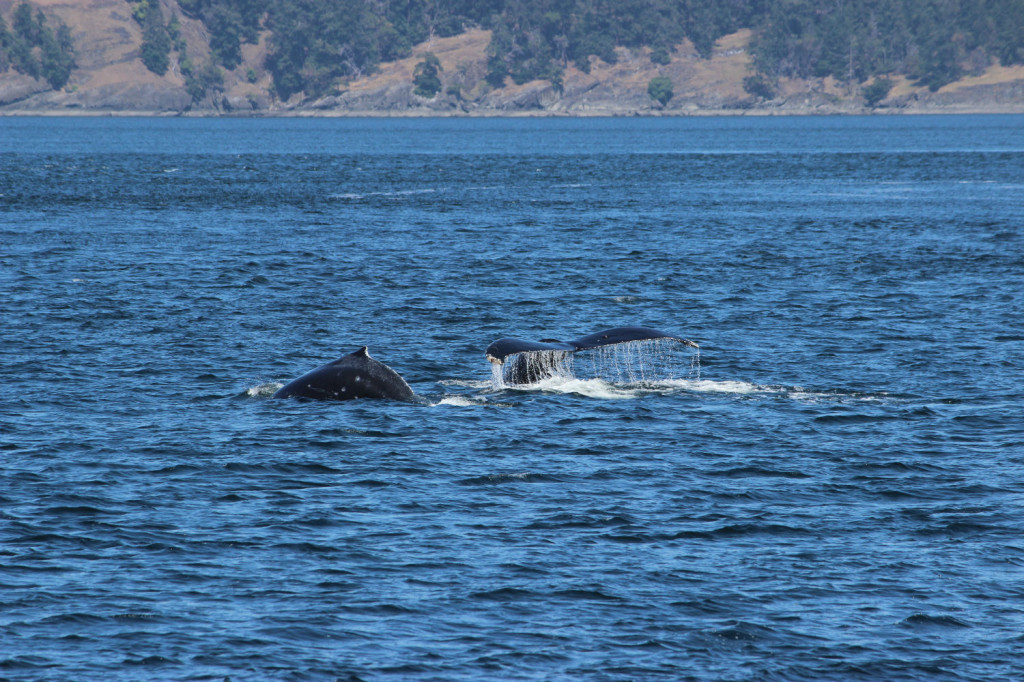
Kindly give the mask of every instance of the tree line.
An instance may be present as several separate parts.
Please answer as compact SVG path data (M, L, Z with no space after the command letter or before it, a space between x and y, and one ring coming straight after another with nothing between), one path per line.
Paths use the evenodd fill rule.
M274 95L284 100L299 92L309 97L327 94L346 81L374 71L381 63L410 56L414 46L432 37L450 37L475 27L493 31L487 51L487 80L493 87L543 78L559 87L569 65L588 72L593 58L615 63L615 47L646 48L653 63L666 64L687 38L700 58L710 58L714 44L721 37L742 28L752 29L752 69L744 85L754 94L771 98L781 77L831 77L848 84L879 86L890 76L903 75L934 90L967 74L978 73L992 63L1024 64L1024 0L178 0L182 13L203 23L210 37L211 60L199 64L190 59L177 16L164 17L158 0L126 0L143 30L142 60L151 71L166 74L173 52L195 100L222 85L223 71L240 67L242 44L258 42L261 31L269 31L269 50L264 66L272 76ZM55 87L63 86L74 63L68 27L34 10L27 0L17 7L9 30L0 16L0 72L7 67L46 78ZM433 63L419 77L432 79ZM438 92L435 83L420 92Z
M67 82L75 65L73 44L70 29L59 19L49 18L40 10L27 2L23 2L14 9L10 24L0 14L0 74L12 68L16 71L35 78L42 78L55 90L62 88Z
M751 49L758 72L769 81L784 76L807 78L831 76L846 83L861 83L878 76L903 75L934 90L965 75L979 73L993 62L1009 65L1024 63L1024 0L829 0L825 2L775 0L768 3L757 25Z
M654 48L653 59L667 64L670 52L689 37L702 57L710 57L713 42L723 35L755 22L763 11L759 0L179 0L183 13L203 21L211 36L211 48L218 63L228 69L239 65L241 43L256 41L260 28L271 31L270 49L265 66L272 75L275 94L284 100L301 91L310 97L328 92L341 81L370 73L382 62L408 57L415 45L433 37L450 37L476 27L493 31L488 51L487 82L499 88L508 78L518 83L540 78L560 86L565 68L571 64L589 72L591 56L615 62L615 46ZM148 4L157 0L128 0Z
M649 48L652 62L664 64L687 38L701 58L710 58L716 39L741 28L753 29L751 49L755 71L748 80L748 88L770 97L779 77L833 77L845 83L864 83L876 77L901 74L934 89L995 62L1007 65L1024 63L1024 0L179 0L183 11L207 25L216 62L229 70L240 63L240 44L255 41L261 28L272 32L267 63L277 97L285 99L300 91L309 96L326 93L343 81L371 72L382 62L410 56L413 46L431 37L448 37L478 26L493 31L487 51L487 80L493 87L545 78L558 87L569 64L588 72L593 56L614 64L616 47Z

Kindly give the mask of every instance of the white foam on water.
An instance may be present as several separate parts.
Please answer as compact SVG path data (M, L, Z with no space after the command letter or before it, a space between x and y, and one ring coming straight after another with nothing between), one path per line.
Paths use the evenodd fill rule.
M784 393L791 399L806 402L846 402L850 401L859 402L882 402L890 398L885 392L873 394L852 392L840 390L826 392L820 391L809 391L799 387L784 388L778 391Z
M742 395L779 392L768 387L742 381L730 381L696 380L683 379L663 382L657 382L670 389L706 393L721 393Z
M618 386L600 379L579 379L572 377L554 376L529 385L509 387L518 390L526 390L565 394L572 394L599 399L612 399L617 400L637 398L642 392L634 388Z
M327 198L337 200L359 200L374 197L379 197L390 198L411 196L415 195L432 194L442 191L436 188L422 188L420 189L397 190L387 191L373 191L362 193L354 193L350 192L329 194Z
M452 386L482 391L494 388L494 383L490 380L450 379L447 379L437 382L443 386Z
M490 404L485 398L476 398L464 396L448 396L441 399L439 402L430 404L433 407L443 406L466 407L484 406Z
M866 401L871 402L885 400L885 394L857 394L841 390L831 391L811 391L798 386L786 386L758 384L742 381L680 380L665 382L666 387L670 386L680 390L704 393L718 393L738 395L750 395L777 396L800 402Z
M270 397L285 384L278 382L270 382L248 388L245 393L249 397Z
M489 387L493 390L536 391L577 394L602 399L628 399L651 394L697 393L742 396L776 396L798 401L875 400L885 399L876 395L855 395L840 391L815 391L796 386L767 385L738 380L709 380L701 377L700 351L670 339L656 339L616 344L572 353L562 352L537 351L511 355L503 365L491 364L492 375ZM509 369L517 358L531 364L526 374L544 377L529 384L510 383Z
M656 381L610 382L603 379L581 379L573 377L551 377L541 381L524 385L508 385L503 389L527 392L539 391L553 393L574 394L601 399L631 399L653 394L665 395L688 392L739 395L748 395L786 393L785 389L769 387L741 381L724 381L675 379Z

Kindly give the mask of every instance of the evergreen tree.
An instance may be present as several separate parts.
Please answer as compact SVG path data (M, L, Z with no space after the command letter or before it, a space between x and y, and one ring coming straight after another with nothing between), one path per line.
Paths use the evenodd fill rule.
M61 22L55 35L47 29L42 38L42 47L41 70L43 76L54 90L59 90L66 84L70 77L72 71L76 65L73 55L71 35L68 27Z
M1024 0L1002 0L994 3L992 23L995 27L992 37L992 50L1002 65L1007 66L1024 63Z
M864 88L863 93L866 103L870 107L875 107L879 102L887 97L893 85L891 80L884 78L880 78L875 80L872 84Z
M662 76L651 78L647 90L650 97L658 102L664 107L673 98L674 94L672 82L669 78Z
M775 96L775 87L770 78L761 73L755 73L744 78L743 83L743 88L747 93L759 98L766 100L772 100Z
M442 69L440 62L435 54L429 52L423 55L423 60L416 65L414 72L414 94L428 99L436 96L441 89L442 85L439 74Z
M13 16L12 25L13 32L30 46L34 46L40 44L40 30L41 26L37 22L32 13L32 7L27 1L23 0L16 9Z
M162 76L167 72L170 62L171 39L163 20L163 16L158 2L144 3L147 9L142 13L143 33L143 39L141 47L142 60L147 69L156 74Z
M73 47L69 28L59 20L55 20L56 33L50 28L48 19L42 11L34 11L30 3L23 1L14 11L10 30L2 17L0 17L0 72L10 67L34 78L44 78L53 89L59 89L66 84L75 65Z
M241 64L241 45L243 29L243 23L240 13L232 7L225 5L215 5L204 11L203 16L204 22L210 30L210 48L217 61L230 70Z
M0 14L0 73L5 72L9 67L8 51L12 45L13 37L9 31L4 17Z

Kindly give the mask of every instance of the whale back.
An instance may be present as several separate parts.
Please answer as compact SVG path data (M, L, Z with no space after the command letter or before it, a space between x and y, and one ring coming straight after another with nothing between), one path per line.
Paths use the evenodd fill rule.
M276 392L273 398L297 398L315 400L387 399L408 401L414 398L413 391L401 376L390 367L370 357L365 346L356 351L315 369L291 381Z

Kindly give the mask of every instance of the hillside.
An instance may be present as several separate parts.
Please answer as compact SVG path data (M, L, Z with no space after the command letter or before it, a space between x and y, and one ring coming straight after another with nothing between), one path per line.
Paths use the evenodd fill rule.
M211 46L211 32L204 21L184 11L180 0L159 0L159 17L175 23L177 34L162 76L144 64L144 26L133 14L133 3L122 0L33 0L32 7L45 13L48 27L62 21L70 30L76 66L63 86L55 90L45 78L28 76L9 65L0 73L0 114L24 114L361 115L679 115L758 113L785 114L887 112L1024 112L1024 65L1004 66L994 59L937 88L897 73L885 77L887 89L872 108L867 105L869 89L880 78L838 80L833 76L774 75L770 88L751 87L751 77L760 74L752 43L758 38L750 28L731 31L699 49L689 37L664 50L647 46L617 46L599 56L565 61L554 78L505 77L497 88L493 77L494 31L476 27L450 36L429 38L412 46L405 56L333 80L311 96L302 89L285 95L267 61L273 45L270 31L263 27L248 40L238 41L237 64L227 69ZM437 93L428 97L415 94L414 78L429 54L436 56ZM21 0L0 0L0 14L8 23ZM651 95L652 79L671 92L659 102Z

